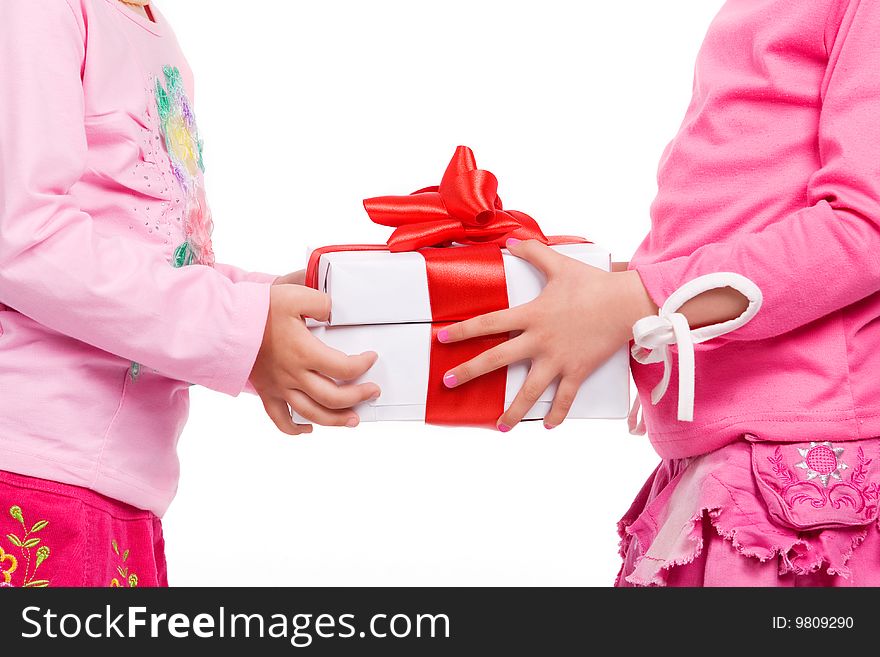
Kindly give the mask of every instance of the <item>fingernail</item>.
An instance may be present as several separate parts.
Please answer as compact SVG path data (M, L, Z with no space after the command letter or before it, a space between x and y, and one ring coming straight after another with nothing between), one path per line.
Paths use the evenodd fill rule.
M449 388L455 387L457 384L457 377L452 373L447 373L443 378L444 384Z
M351 417L346 423L346 427L352 428L356 427L359 423L359 418L355 417Z
M449 334L447 329L443 329L437 332L437 338L439 342L444 343L449 340Z
M505 424L501 423L500 422L497 426L498 430L503 433L510 432L511 428Z
M519 243L522 240L520 240L516 238L508 238L506 241L506 246L509 247L513 246Z
M549 430L554 428L556 425L551 424L545 421L544 423L544 427Z
M372 394L368 400L369 401L373 401L379 398L381 393L380 391L377 391Z

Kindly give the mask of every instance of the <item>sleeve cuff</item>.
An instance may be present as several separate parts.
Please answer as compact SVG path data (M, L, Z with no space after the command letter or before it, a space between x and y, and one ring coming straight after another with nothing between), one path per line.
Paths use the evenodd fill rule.
M260 272L247 272L243 280L245 281L264 284L272 285L276 279L280 277L280 275Z
M649 315L638 320L633 326L634 343L631 349L632 357L642 364L663 362L663 377L651 392L652 404L657 404L665 394L669 384L672 368L671 346L677 346L678 375L679 379L678 412L679 421L693 421L695 373L695 344L718 338L737 329L750 321L761 307L763 299L760 288L751 280L735 272L720 271L697 276L685 282L664 300L657 315ZM678 311L686 302L708 290L728 286L737 290L750 301L746 310L735 318L691 329L685 316ZM632 429L632 411L630 423Z
M240 301L235 318L228 327L225 362L220 364L220 369L215 375L213 384L208 387L236 398L242 391L257 394L248 380L262 343L269 310L271 285L267 284L247 281L236 284L236 291L240 296Z
M635 269L638 273L645 288L654 303L660 308L671 293L673 288L669 288L663 275L663 263L654 263L652 264L639 264L635 266L630 265L629 269Z
M227 278L234 283L247 282L272 284L279 275L254 271L247 271L231 264L217 262L213 264L215 269Z
M669 277L669 270L676 267L678 258L649 264L640 264L633 267L638 273L652 301L662 310L668 299L679 290L690 289L694 280L709 281L708 285L703 284L699 293L718 287L732 287L749 299L749 306L740 316L725 322L693 329L695 351L711 351L732 341L726 334L746 324L757 313L762 301L761 291L755 283L741 274L730 272L712 272L698 276L692 276L686 281L679 281L677 285ZM679 293L679 300L674 303L673 313L697 293L689 292L686 299ZM671 348L676 349L678 345L672 344Z

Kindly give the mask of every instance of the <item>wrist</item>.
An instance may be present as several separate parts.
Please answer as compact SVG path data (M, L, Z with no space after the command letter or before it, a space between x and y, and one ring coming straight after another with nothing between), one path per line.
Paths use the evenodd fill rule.
M639 319L651 315L658 315L659 307L650 296L637 271L633 270L613 272L609 275L616 277L619 282L618 287L620 291L622 319L626 325L626 335L631 339L632 327Z
M272 285L292 284L297 285L305 285L305 270L298 270L298 271L283 275L276 276L276 278L272 281Z

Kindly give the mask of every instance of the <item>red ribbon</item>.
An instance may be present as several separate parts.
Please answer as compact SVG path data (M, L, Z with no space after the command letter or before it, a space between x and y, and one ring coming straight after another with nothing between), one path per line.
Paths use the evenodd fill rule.
M317 249L311 254L306 274L306 284L317 289L319 260L323 254L342 251L387 250L394 252L418 251L425 257L433 324L426 412L426 423L437 424L492 426L503 412L506 388L506 366L450 390L443 384L442 377L447 371L507 339L507 335L486 336L459 343L440 343L436 338L438 332L450 323L508 307L506 283L500 249L509 238L538 240L545 244L588 243L585 239L573 236L545 236L535 220L525 213L504 209L497 191L497 180L491 172L477 169L472 149L459 145L439 185L425 188L406 196L387 196L365 199L364 206L372 222L395 228L385 245L356 244L328 246ZM454 243L469 245L455 248L425 248L430 247L449 247Z
M426 248L420 251L426 261L428 288L433 322L425 421L430 424L487 426L494 427L504 408L507 374L507 367L501 368L451 389L445 386L442 379L448 371L508 339L507 334L477 337L466 341L442 344L437 338L439 331L457 321L485 313L509 308L505 275L500 248L488 244L456 248Z

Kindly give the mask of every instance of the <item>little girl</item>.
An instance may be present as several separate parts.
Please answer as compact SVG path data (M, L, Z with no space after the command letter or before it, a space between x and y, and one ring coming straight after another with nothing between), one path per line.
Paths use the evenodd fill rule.
M542 269L549 279L544 293L532 303L453 325L437 339L453 341L484 334L519 331L516 337L449 372L444 380L457 386L488 371L522 359L532 359L531 371L519 395L497 422L501 432L515 426L549 383L558 380L558 391L545 423L548 430L563 421L580 382L622 345L633 339L631 368L639 394L629 418L631 433L647 433L662 460L620 523L622 565L616 585L880 586L880 534L878 528L880 469L880 201L880 3L870 0L727 0L711 24L696 60L692 99L679 130L661 156L651 230L630 261L605 272L567 259L535 241L509 244L511 251ZM642 422L634 422L640 404L646 413Z
M167 585L160 519L176 492L178 477L176 446L188 413L188 388L195 383L236 397L242 390L259 395L269 416L282 432L293 435L311 430L311 425L294 425L289 408L317 424L356 426L359 420L350 407L380 393L376 384L338 385L331 379L347 380L362 375L376 359L372 352L350 357L325 347L310 335L301 317L327 318L329 298L298 284L302 275L273 276L215 262L211 241L212 222L205 195L203 152L192 104L193 79L167 22L147 0L2 0L0 16L0 328L0 587Z

